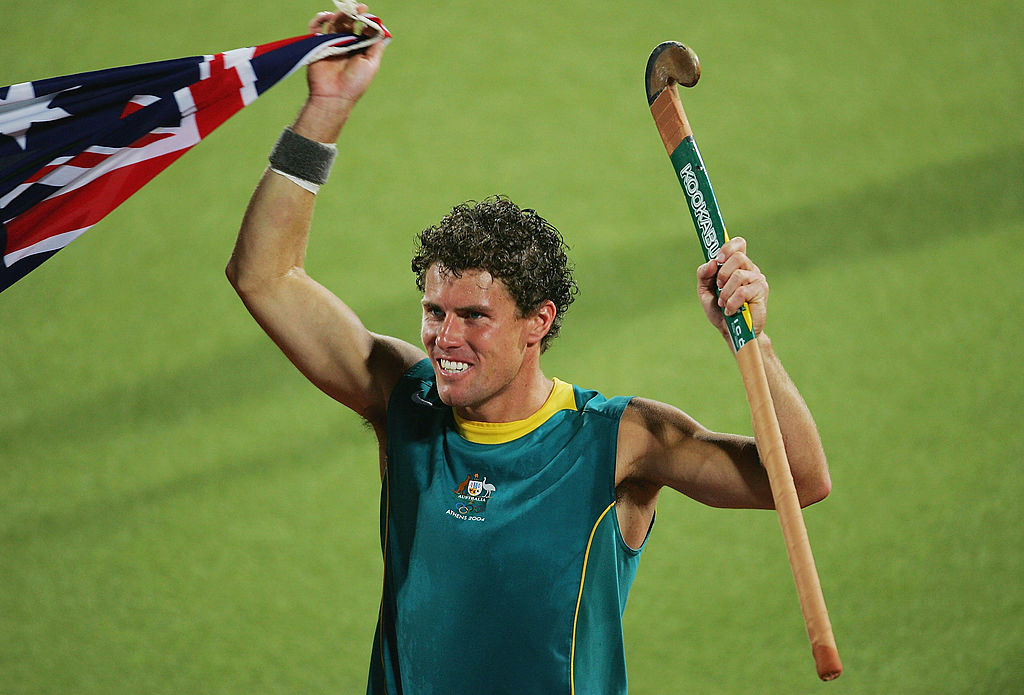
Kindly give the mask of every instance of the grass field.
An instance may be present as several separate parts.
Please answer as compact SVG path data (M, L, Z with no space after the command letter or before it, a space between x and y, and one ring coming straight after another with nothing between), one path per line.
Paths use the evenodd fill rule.
M612 394L641 394L677 404L714 429L749 432L749 418L734 363L722 341L707 326L691 289L700 251L645 102L642 78L649 50L664 39L684 40L702 56L702 84L683 95L731 233L745 235L773 287L768 332L817 418L832 467L833 495L804 513L846 672L832 684L817 682L775 514L714 510L666 493L625 616L632 693L1011 693L1024 683L1024 435L1024 376L1019 366L1024 267L1024 8L1014 1L932 2L641 3L495 4L458 0L440 5L382 0L373 6L396 36L379 77L341 139L341 165L321 195L308 264L311 272L350 303L372 329L416 341L419 301L407 266L414 234L460 200L501 192L538 209L563 231L572 248L582 292L547 360L547 373ZM291 120L305 92L298 74L243 111L87 234L0 297L0 693L362 693L380 586L375 443L356 418L306 384L249 318L222 276L241 213L281 127ZM320 3L51 1L44 8L1 0L0 84L251 45L298 34Z

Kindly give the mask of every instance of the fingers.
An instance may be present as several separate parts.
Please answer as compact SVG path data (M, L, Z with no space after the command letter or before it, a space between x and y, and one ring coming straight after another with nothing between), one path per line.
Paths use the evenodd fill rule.
M712 260L703 264L698 267L697 272L698 279L702 285L708 283L712 279L713 279L718 271L718 264L716 260L712 259Z
M719 292L717 303L726 315L732 315L741 309L744 303L763 305L767 298L769 289L766 277L746 254L746 241L741 237L735 237L726 243L715 258L699 267L697 272L701 295L713 294L716 286Z
M716 258L720 266L724 263L735 254L745 254L747 247L746 240L742 237L733 237L726 242L721 248Z
M334 13L322 11L317 13L309 23L308 28L311 33L319 34L324 33L325 24L327 24L334 18Z
M729 279L721 289L718 303L726 315L731 315L741 310L745 303L751 305L763 304L767 297L768 289L767 279L755 268L755 270L741 270L733 273Z
M309 24L309 31L316 34L329 33L350 33L354 30L358 15L368 12L368 5L351 3L347 5L339 5L338 11L321 11L316 14Z
M741 309L744 303L751 304L763 304L768 296L768 283L764 275L746 254L746 242L740 236L727 242L719 256L724 259L719 269L716 282L720 290L719 305L727 315L732 315Z

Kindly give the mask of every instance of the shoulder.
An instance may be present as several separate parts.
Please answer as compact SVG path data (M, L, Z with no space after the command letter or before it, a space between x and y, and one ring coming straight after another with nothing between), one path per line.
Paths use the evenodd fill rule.
M384 335L367 332L369 343L359 368L352 368L352 362L339 364L334 370L337 380L348 385L341 393L333 393L328 389L328 393L357 413L380 434L385 426L388 403L395 388L406 373L425 358L425 354L414 346L399 339ZM339 346L338 351L349 349L349 345Z
M636 397L630 400L622 417L622 425L629 434L651 436L661 439L692 435L701 427L696 421L677 407L651 399Z
M414 364L400 376L390 394L387 406L385 425L378 433L388 450L432 439L451 419L451 409L442 402L437 392L434 374L429 360L425 359Z
M443 405L437 396L436 389L435 375L429 360L425 358L411 364L398 376L389 396L388 408L389 412L398 404L403 404L407 401L418 404L439 406Z
M435 383L435 375L429 359L423 357L410 364L407 368L399 377L399 381L411 383Z
M623 396L606 397L598 391L584 388L574 385L572 387L576 409L583 414L592 414L616 420L620 419L628 408L632 398Z
M683 448L695 439L703 429L698 422L677 407L651 399L636 397L630 400L620 420L618 435L618 453L617 458L623 477L628 477L645 468L644 464L662 458L667 452Z

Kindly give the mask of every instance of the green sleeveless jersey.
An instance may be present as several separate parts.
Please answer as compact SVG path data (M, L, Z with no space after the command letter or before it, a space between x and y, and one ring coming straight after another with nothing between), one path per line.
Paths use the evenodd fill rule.
M521 423L475 423L462 421L438 399L431 364L425 359L405 374L390 397L387 419L387 462L381 497L381 538L384 561L384 586L367 690L371 695L419 695L460 692L526 695L608 695L627 692L621 618L641 552L626 545L619 530L615 510L615 456L619 419L630 399L605 397L556 380L552 395L539 413Z

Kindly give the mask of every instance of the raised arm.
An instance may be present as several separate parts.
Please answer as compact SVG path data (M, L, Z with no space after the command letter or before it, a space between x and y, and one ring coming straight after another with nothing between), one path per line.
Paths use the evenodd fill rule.
M323 391L365 417L381 434L388 395L402 372L422 357L422 352L406 342L368 332L351 308L304 272L304 261L316 194L283 175L268 168L249 202L227 270L228 278L255 319L301 372ZM373 45L365 54L324 60L308 66L309 97L291 128L295 135L317 143L335 143L353 108L377 72L385 46L384 42ZM313 22L332 21L337 16L322 12Z
M619 436L618 479L625 502L636 509L640 522L652 512L658 489L666 485L711 506L742 508L770 508L774 506L768 476L762 467L753 438L710 431L674 406L643 399L634 399L621 420ZM774 351L770 339L763 333L769 284L746 254L746 242L737 236L724 246L720 257L698 268L698 295L712 324L728 339L720 307L733 314L747 301L764 361L768 381L800 503L803 507L826 497L831 487L826 459L812 415ZM721 299L715 298L715 283L721 288Z

